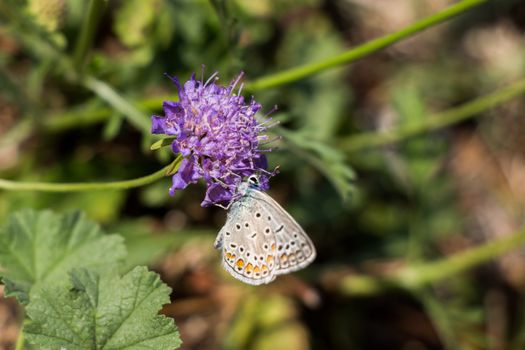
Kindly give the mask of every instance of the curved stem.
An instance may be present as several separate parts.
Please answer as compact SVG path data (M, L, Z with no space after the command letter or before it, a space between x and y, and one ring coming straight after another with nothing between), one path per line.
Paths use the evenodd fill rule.
M104 122L111 116L115 109L109 107L91 108L86 108L81 106L72 110L68 110L42 120L42 126L46 132L60 132L81 126L89 125ZM140 111L152 111L161 108L163 101L167 100L174 101L178 101L178 95L165 95L154 97L144 98L133 104L133 108ZM139 129L142 129L142 122L138 121L141 125L138 125ZM112 101L108 101L109 104L113 105ZM107 100L107 95L103 98ZM140 119L144 119L142 116Z
M34 182L20 182L0 179L0 189L24 191L64 192L86 191L101 190L112 190L127 189L142 186L151 183L164 177L169 170L173 169L175 162L181 163L182 157L178 157L174 162L152 174L138 178L129 180L108 182L69 183L56 183Z
M473 7L483 3L488 0L464 0L440 12L423 19L398 31L362 44L339 55L274 74L262 77L252 82L248 81L245 85L245 91L261 90L293 82L305 77L318 73L324 70L355 61L409 37L425 29L449 19ZM84 125L102 122L110 117L113 109L105 108L86 111L80 110L72 114L67 111L65 115L44 119L43 126L48 131L60 131L77 127L77 120ZM151 110L159 108L164 100L177 100L176 93L148 98L136 101L136 106L142 110ZM137 126L141 128L140 118L135 118ZM134 112L132 116L139 114Z
M245 86L246 91L252 91L265 89L290 83L325 70L355 61L400 41L423 30L445 21L474 7L486 2L488 0L464 0L441 11L414 23L398 31L386 35L358 46L343 53L320 61L310 63L260 78L252 82L248 82Z
M492 107L510 99L525 93L525 78L511 85L444 112L436 114L432 116L420 123L406 128L379 133L375 132L365 133L359 134L341 142L339 146L343 150L349 152L353 152L367 148L381 146L400 141L407 138L421 133L435 130L446 127L467 119L475 117L480 113ZM169 168L167 167L154 174L137 179L117 182L99 183L83 183L61 184L18 182L0 179L0 188L8 190L34 190L60 192L93 190L100 189L123 189L135 187L150 183L163 176L162 172Z
M503 102L525 93L525 78L515 83L489 94L483 96L456 107L429 117L421 122L403 128L382 132L368 132L358 134L340 142L341 149L348 152L353 152L367 148L376 147L398 142L405 139L425 132L437 130L477 116L482 112Z
M509 251L522 247L525 243L525 228L524 228L505 237L485 243L479 246L471 248L463 252L452 255L437 261L402 268L388 277L383 278L363 275L351 275L341 278L339 285L339 289L342 293L350 295L369 295L378 294L386 290L393 288L400 288L412 291L417 291L424 287L448 278L496 258Z

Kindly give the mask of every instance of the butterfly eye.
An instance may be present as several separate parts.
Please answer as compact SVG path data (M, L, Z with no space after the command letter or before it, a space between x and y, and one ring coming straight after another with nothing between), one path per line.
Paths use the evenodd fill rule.
M259 182L257 176L253 175L248 178L248 181L250 185L258 186L259 184Z

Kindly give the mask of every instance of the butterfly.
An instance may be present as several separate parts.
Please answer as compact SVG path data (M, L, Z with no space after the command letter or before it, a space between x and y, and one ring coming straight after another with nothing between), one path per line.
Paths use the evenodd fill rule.
M225 224L218 233L213 247L221 251L222 257L222 266L235 278L250 285L257 285L266 284L274 280L276 276L300 270L308 265L315 259L316 251L311 240L300 226L277 202L260 189L257 175L252 175L244 182L239 185L240 197L230 205Z

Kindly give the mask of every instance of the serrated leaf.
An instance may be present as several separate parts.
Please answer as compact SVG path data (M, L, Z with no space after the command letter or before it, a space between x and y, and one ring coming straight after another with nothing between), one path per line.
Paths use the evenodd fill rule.
M46 211L23 210L15 213L10 216L6 225L0 229L0 268L4 270L2 279L6 287L5 292L7 296L16 296L20 302L27 304L33 292L45 284L63 284L67 279L67 273L73 268L91 268L101 270L124 259L125 255L125 248L122 237L115 235L105 235L98 225L86 219L81 212L72 212L61 215Z
M43 288L36 292L27 308L27 313L30 319L24 329L29 342L42 347L52 349L66 349L70 350L101 349L109 350L114 349L175 349L181 345L179 334L172 320L158 313L162 305L170 302L169 296L171 289L160 280L157 274L150 272L144 267L137 267L122 277L113 271L101 274L87 269L74 270L71 274L71 284L67 286Z

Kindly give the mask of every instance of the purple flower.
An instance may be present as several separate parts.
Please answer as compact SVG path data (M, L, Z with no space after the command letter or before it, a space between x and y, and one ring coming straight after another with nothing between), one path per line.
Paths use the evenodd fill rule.
M207 191L202 206L208 206L212 204L227 204L238 197L237 188L243 179L253 174L259 174L263 190L268 189L268 180L273 174L266 171L267 161L263 150L259 149L260 141L267 139L266 135L259 135L268 128L255 119L255 114L261 109L261 105L251 99L247 104L240 92L242 85L237 94L233 91L242 76L242 72L227 88L214 83L218 80L216 72L205 83L194 76L182 86L177 78L170 77L179 90L179 102L165 101L163 107L165 116L152 116L152 133L170 135L176 137L171 146L174 153L180 153L184 158L177 173L173 177L173 183L169 193L173 196L176 190L183 189L191 183L195 183L202 178L207 183Z

